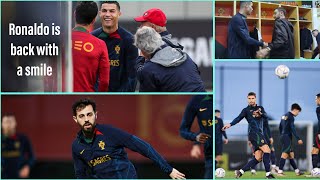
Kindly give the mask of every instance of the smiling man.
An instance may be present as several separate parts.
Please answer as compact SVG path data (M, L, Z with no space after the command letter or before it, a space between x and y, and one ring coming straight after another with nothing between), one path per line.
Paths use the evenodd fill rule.
M116 1L106 1L101 3L101 8L99 12L100 19L103 26L93 31L92 34L102 40L106 43L109 55L110 63L110 78L109 91L114 92L130 92L135 91L136 83L135 63L138 56L138 50L133 44L133 36L130 32L123 28L119 26L118 22L121 15L120 4Z
M152 146L146 142L135 136L113 127L109 125L96 124L97 115L95 102L88 99L81 99L73 104L72 108L74 121L78 124L81 130L79 131L77 136L72 145L72 153L74 164L76 178L84 178L119 179L137 179L137 174L134 165L131 163L125 150L127 148L144 156L150 159L160 167L162 171L168 174L171 178L176 179L176 178L181 179L186 176L170 166Z

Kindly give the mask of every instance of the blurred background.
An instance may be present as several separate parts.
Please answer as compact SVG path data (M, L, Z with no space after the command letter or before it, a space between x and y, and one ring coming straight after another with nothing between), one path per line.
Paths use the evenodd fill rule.
M191 96L183 95L142 95L138 96L128 95L103 95L98 96L62 95L30 95L26 96L20 95L4 95L2 98L2 106L1 110L2 114L8 113L12 113L16 116L17 124L17 132L23 133L28 136L32 144L36 159L35 165L32 169L30 178L62 178L66 179L71 178L75 178L74 173L71 149L72 142L76 137L79 128L72 118L72 104L76 101L82 98L88 98L96 100L98 116L97 123L105 124L109 124L135 135L148 142L174 167L185 174L187 178L199 179L204 177L204 160L203 153L200 159L191 159L190 153L193 143L184 139L179 136L179 129L185 108ZM161 171L159 167L150 160L137 153L127 150L129 158L134 164L137 170L139 178L168 178L169 176ZM197 132L199 129L196 118L191 131Z
M71 40L70 33L75 24L73 17L73 12L77 2L65 2L1 2L2 10L2 37L1 41L2 45L2 91L9 92L15 91L50 92L61 92L66 90L65 86L71 86L73 82L68 82L67 74L72 74L68 69L67 63L71 58L70 44ZM149 2L145 1L127 2L120 1L122 15L119 20L119 25L130 31L133 35L141 24L135 22L133 18L142 15L147 10L151 8L159 8L163 10L167 17L167 27L169 31L177 41L185 47L184 49L196 63L200 70L202 78L208 91L212 90L212 30L213 26L212 21L212 2ZM10 43L13 42L22 45L28 44L29 42L43 44L46 42L56 42L60 48L59 56L51 57L16 57L10 56ZM8 37L8 23L13 22L17 25L33 25L33 23L39 23L43 22L45 25L49 25L53 22L61 27L61 36L12 36ZM16 77L17 66L38 65L41 63L45 63L52 66L53 70L53 75L49 77ZM99 17L97 17L95 27L96 29L101 25ZM100 10L100 1L98 4Z
M275 145L277 157L279 160L281 147L279 143L279 123L283 115L290 110L292 103L297 103L302 107L302 112L297 116L295 121L298 133L305 142L303 146L295 147L298 166L302 169L309 169L311 162L311 157L310 155L313 139L317 121L315 97L320 91L320 63L318 62L275 62L264 62L216 62L215 72L216 92L216 99L215 108L221 110L221 114L225 124L230 122L240 114L241 110L247 106L247 94L252 91L257 94L257 104L262 105L270 118L271 130L275 140ZM247 143L247 121L243 118L243 122L228 130L227 133L231 141L228 145L225 145L224 166L227 169L234 169L239 168L246 163L248 158L252 156L252 152ZM279 79L275 74L275 68L282 64L288 66L290 70L288 78L284 79ZM243 152L247 152L247 156L243 156ZM233 147L238 147L236 151ZM295 138L293 143L296 144Z

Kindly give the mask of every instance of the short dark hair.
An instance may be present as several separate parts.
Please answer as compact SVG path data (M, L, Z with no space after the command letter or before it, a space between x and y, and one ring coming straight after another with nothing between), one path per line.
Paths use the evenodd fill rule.
M76 7L75 14L76 23L78 24L87 25L91 23L95 18L97 15L98 11L98 7L96 2L92 1L85 1L81 2L78 2Z
M240 1L240 9L243 5L244 6L247 4L252 3L252 1Z
M216 109L215 112L216 113L220 113L220 110Z
M283 12L284 15L286 15L286 9L282 7L279 7L275 9L279 11L279 12Z
M93 100L86 98L85 99L81 99L75 102L74 103L72 106L73 115L76 116L77 111L80 110L84 109L86 106L91 105L93 109L94 112L96 112L96 104Z
M256 98L256 93L252 92L250 92L249 91L248 96L255 96Z
M300 113L302 109L301 108L299 104L295 103L291 105L291 110L294 110L295 109L300 111Z
M318 29L314 29L313 31L312 29L312 34L314 31L318 31Z
M320 93L315 96L318 98L320 98Z
M105 1L101 3L101 5L106 3L109 4L116 4L117 7L120 12L120 6L119 2L115 1Z

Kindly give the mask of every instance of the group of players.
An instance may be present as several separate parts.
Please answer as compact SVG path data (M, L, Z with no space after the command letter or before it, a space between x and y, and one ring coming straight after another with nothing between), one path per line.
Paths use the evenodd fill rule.
M148 10L142 15L133 19L141 24L135 35L131 34L128 30L120 26L118 22L121 15L120 4L116 1L107 1L101 2L101 7L99 11L96 2L90 1L78 2L74 13L76 24L72 31L73 92L135 92L138 79L140 84L139 91L158 92L205 92L205 88L197 66L186 52L183 51L183 46L172 40L172 36L166 28L167 20L165 13L160 9L154 7ZM94 24L98 13L101 21L101 27L96 29L90 33Z
M286 159L289 158L291 166L292 166L298 176L305 174L299 170L294 160L294 153L292 145L292 135L297 139L299 145L303 144L303 142L297 133L294 125L295 117L301 112L301 108L297 103L292 104L290 111L283 115L279 126L281 149L282 153L279 162L279 167L276 166L274 149L273 145L274 141L271 135L268 123L268 117L263 107L256 104L256 94L253 92L249 92L247 98L248 102L248 106L242 110L238 117L237 117L230 123L224 126L222 120L220 117L220 111L216 110L215 116L216 120L216 132L215 130L216 140L215 145L216 149L215 153L216 157L216 163L221 160L223 142L222 141L222 134L225 139L225 144L228 142L225 130L237 124L245 117L248 122L248 141L253 151L254 157L244 166L240 170L236 170L235 173L236 178L240 178L247 170L254 170L256 165L262 161L264 165L266 173L266 178L271 179L276 178L272 175L275 173L280 176L284 176L283 170ZM315 99L317 106L316 112L318 120L318 129L314 141L312 152L312 162L313 168L318 167L319 162L320 136L320 94L317 94Z

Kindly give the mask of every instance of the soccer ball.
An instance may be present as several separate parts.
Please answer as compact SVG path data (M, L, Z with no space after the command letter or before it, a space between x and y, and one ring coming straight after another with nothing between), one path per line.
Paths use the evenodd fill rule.
M223 168L219 168L215 170L215 175L217 178L221 178L225 177L225 170Z
M275 74L281 79L284 79L288 77L290 71L288 67L285 65L281 65L277 66L275 70Z
M315 168L311 170L311 176L314 177L320 177L320 168Z

